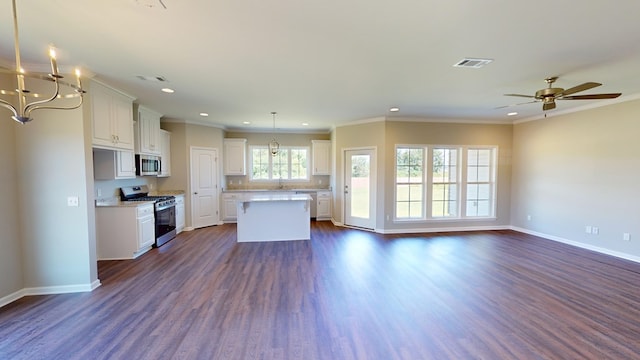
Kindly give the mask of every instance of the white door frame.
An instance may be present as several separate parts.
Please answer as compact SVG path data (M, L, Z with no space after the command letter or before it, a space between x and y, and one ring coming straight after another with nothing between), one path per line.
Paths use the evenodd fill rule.
M189 182L190 189L191 227L195 229L203 226L197 226L195 219L198 212L196 209L198 202L194 201L195 196L197 195L194 172L194 151L198 150L214 152L215 162L213 168L215 172L213 175L213 181L215 181L213 192L214 199L213 203L215 215L210 224L204 226L216 225L220 223L219 199L220 187L218 186L219 178L219 165L218 163L219 153L217 148L204 147L198 146L191 146L189 155L190 157L190 177Z
M343 225L349 227L355 227L375 230L377 223L376 213L377 205L377 147L374 146L370 147L342 148L343 179L342 184L343 210ZM359 226L347 223L347 215L349 210L345 193L347 181L347 162L348 152L353 152L356 151L363 151L370 152L371 157L370 168L370 181L371 179L370 188L370 223L365 226Z

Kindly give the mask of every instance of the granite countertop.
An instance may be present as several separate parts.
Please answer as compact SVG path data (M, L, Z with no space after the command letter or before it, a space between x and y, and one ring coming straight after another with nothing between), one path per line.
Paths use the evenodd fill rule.
M135 207L154 203L154 201L121 201L119 197L111 197L107 198L99 198L95 199L95 207ZM184 195L186 191L182 190L167 190L155 191L156 190L148 192L150 196L169 196Z
M136 207L149 204L154 204L154 201L122 201L116 197L108 198L95 199L95 207Z
M243 202L259 202L282 201L307 201L312 199L309 194L270 194L250 193L245 195L238 201Z
M247 193L256 192L309 192L328 191L332 190L329 188L296 188L288 189L290 188L276 189L251 189L247 188L243 189L229 189L225 188L222 192L249 192Z
M183 190L161 190L157 191L153 190L155 191L150 191L149 194L151 196L168 196L185 195L185 191Z

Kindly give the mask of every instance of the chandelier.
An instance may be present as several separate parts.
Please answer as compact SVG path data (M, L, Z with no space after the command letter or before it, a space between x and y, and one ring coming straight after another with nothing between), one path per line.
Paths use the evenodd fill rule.
M16 5L16 0L13 0L14 43L15 49L16 66L15 71L8 72L16 76L16 86L15 90L0 90L0 95L10 95L17 96L18 100L18 105L17 109L11 102L0 99L0 106L9 109L13 114L12 119L22 124L32 121L31 112L41 109L70 110L75 109L81 106L85 92L82 88L79 69L75 70L76 78L76 84L74 85L61 81L63 77L59 72L56 60L56 53L54 47L50 47L49 54L51 69L51 73L47 74L27 74L21 66ZM33 93L25 87L25 77L40 79L53 82L55 86L53 93L49 95ZM79 97L80 99L76 105L66 106L57 106L51 103L57 99L72 98ZM60 94L60 85L68 86L74 89L74 93L66 95ZM41 99L28 103L27 98Z
M275 136L274 134L274 138L269 142L269 150L272 156L276 156L279 150L280 144L275 140ZM273 119L273 133L275 134L275 118L276 112L271 112Z

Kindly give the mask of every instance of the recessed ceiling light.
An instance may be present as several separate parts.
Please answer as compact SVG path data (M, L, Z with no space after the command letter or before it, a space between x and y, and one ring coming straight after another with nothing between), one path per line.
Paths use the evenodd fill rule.
M391 112L398 112L400 109L397 107L392 107L388 110Z
M174 93L175 91L173 89L169 88L162 88L161 91L167 93Z
M203 112L202 111L199 115L203 117L207 117L210 115L207 113Z
M305 122L305 123L300 124L303 126L308 126L309 124Z
M518 112L510 112L506 114L509 116L513 116L518 115Z
M244 125L248 125L252 123L249 121L244 121L242 122Z

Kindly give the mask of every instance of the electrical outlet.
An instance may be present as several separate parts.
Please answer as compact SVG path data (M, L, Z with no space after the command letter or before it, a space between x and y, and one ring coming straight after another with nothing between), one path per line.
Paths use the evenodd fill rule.
M628 241L630 241L630 234L628 233L624 233L623 236L623 240Z
M590 226L586 226L585 229L585 233L590 234L592 233L592 227Z
M70 207L78 207L79 205L79 198L76 196L69 196L67 199L67 205Z
M597 227L592 227L592 233L597 235L598 233L599 235L599 228Z

